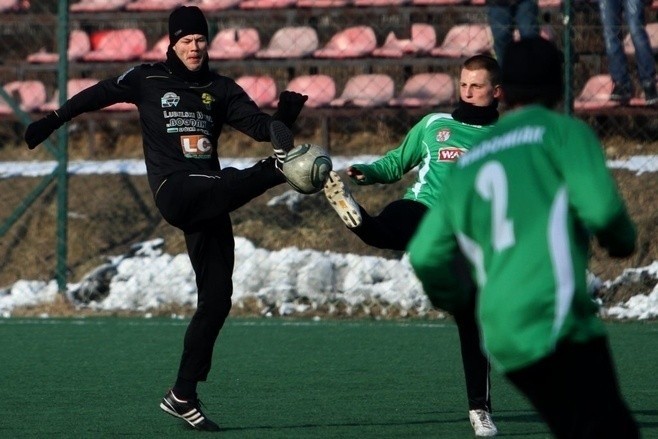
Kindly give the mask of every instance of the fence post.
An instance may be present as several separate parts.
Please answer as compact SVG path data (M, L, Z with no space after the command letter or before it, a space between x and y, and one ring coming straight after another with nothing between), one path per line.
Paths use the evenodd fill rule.
M67 245L68 229L67 219L68 215L68 130L66 126L58 131L57 154L58 167L57 182L57 244L56 279L59 291L63 293L66 289L68 270L68 249ZM59 51L58 73L59 105L63 105L67 101L68 65L68 29L69 13L67 0L60 0L58 6L58 20L57 35Z
M563 32L564 73L564 110L565 114L570 115L573 113L573 102L574 98L573 89L573 24L572 20L573 10L572 0L564 0L563 7L563 20L564 28Z

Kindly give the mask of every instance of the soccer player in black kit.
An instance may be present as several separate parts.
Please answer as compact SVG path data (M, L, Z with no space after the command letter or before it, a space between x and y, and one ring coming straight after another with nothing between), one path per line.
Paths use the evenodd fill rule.
M162 410L184 420L197 430L218 431L220 427L202 413L197 395L197 383L206 380L210 369L215 341L231 308L232 276L234 261L234 237L229 213L286 180L278 168L279 161L294 144L290 128L308 97L291 91L282 91L277 111L271 116L261 111L234 80L210 71L208 63L208 25L202 11L195 6L176 8L169 16L169 45L166 62L135 66L119 76L104 80L72 97L60 108L29 125L25 133L25 140L31 150L43 142L55 130L78 115L120 102L134 103L138 108L148 180L157 207L166 221L183 231L188 253L195 273L198 292L197 307L185 334L183 351L175 384L166 394L160 404ZM258 141L272 141L275 156L264 159L247 169L221 168L218 158L218 139L225 123Z

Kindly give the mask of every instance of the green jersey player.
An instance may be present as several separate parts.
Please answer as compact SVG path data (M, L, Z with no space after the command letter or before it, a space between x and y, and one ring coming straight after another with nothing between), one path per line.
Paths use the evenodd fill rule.
M596 314L596 308L587 292L586 271L590 235L594 235L612 257L626 257L635 250L635 229L606 165L601 145L592 130L583 122L550 110L562 96L562 55L554 45L540 38L532 38L508 45L502 73L503 99L511 109L483 139L458 161L446 182L441 199L426 215L409 246L410 261L432 302L447 310L459 310L468 300L455 281L451 265L458 247L469 261L479 289L477 308L485 348L492 361L531 402L557 438L635 438L639 436L637 427L619 392L604 326Z

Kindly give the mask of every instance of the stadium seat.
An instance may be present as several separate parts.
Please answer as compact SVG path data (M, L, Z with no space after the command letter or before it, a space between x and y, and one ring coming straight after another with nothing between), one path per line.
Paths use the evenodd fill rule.
M238 6L241 0L199 0L196 4L200 9L206 12L231 9Z
M468 4L470 0L412 0L412 5L453 5Z
M255 28L228 28L220 30L211 42L208 51L209 59L213 60L230 59L241 59L249 57L255 54L260 48L260 38L258 32Z
M336 87L333 78L327 75L319 74L314 75L304 75L293 78L285 89L300 93L309 96L304 107L315 108L326 106L336 97ZM278 100L274 100L273 106L278 105Z
M92 62L121 61L128 61L138 59L147 50L147 41L144 32L140 29L125 29L98 31L91 34L90 38L92 46L92 50L88 53L82 56L82 60Z
M154 45L151 49L143 53L140 57L141 60L148 61L164 61L166 58L166 54L168 49L169 43L169 36L164 34Z
M337 32L323 48L314 51L313 55L318 58L356 58L365 56L371 54L377 45L376 35L373 29L369 26L353 26Z
M68 9L72 12L89 12L112 11L119 10L125 7L131 0L81 0L76 3L72 3Z
M20 9L20 0L0 0L0 12L11 11L11 10L15 11Z
M398 6L406 4L410 0L353 0L354 6L361 6L365 7L370 6Z
M69 60L73 61L81 58L91 50L91 45L89 37L86 32L79 30L72 30L70 33L69 38L67 54ZM31 63L56 63L59 59L59 53L48 52L43 49L41 51L28 55L27 61Z
M3 86L6 93L12 97L22 111L27 112L38 111L46 100L46 90L44 85L41 81L33 80L27 80L23 81L12 81ZM0 96L0 114L5 115L14 113L11 106Z
M608 108L618 106L619 102L611 101L610 98L614 85L610 75L604 74L599 74L589 78L581 92L574 101L574 110L590 110Z
M385 74L361 74L349 78L340 97L331 101L330 105L336 107L344 106L373 107L386 105L393 97L394 93L394 82L392 78Z
M275 9L286 8L295 5L296 0L243 0L238 4L239 8L244 9Z
M648 23L645 28L648 36L650 45L652 50L654 54L658 53L658 21L653 23ZM633 56L635 53L635 49L629 32L624 38L623 42L624 48L624 52L628 55Z
M136 0L125 5L125 9L131 11L169 11L185 3L185 0Z
M443 104L450 104L454 103L456 98L455 85L453 79L449 74L441 73L419 73L411 77L407 80L398 96L389 101L389 105L393 106L412 107L416 107L435 106Z
M538 5L540 9L549 8L556 8L562 6L562 0L538 0Z
M67 99L77 94L83 90L99 82L97 79L87 78L75 78L73 79L69 79L67 83ZM53 111L60 107L59 98L59 93L56 89L51 99L40 107L40 110L45 112L49 111Z
M296 7L305 8L328 8L341 7L346 6L352 4L350 0L297 0Z
M555 31L552 26L546 25L542 25L540 28L540 36L548 41L556 41L556 36ZM521 39L519 30L515 29L513 33L513 40L518 41Z
M490 27L484 24L460 24L450 28L441 45L431 50L431 56L456 58L469 57L478 54L491 54L493 47L493 38Z
M306 26L299 26L297 27L284 27L276 31L272 37L267 48L259 51L255 53L256 58L301 58L312 54L318 47L318 36L316 31L312 27Z
M436 33L432 25L416 23L411 26L411 39L398 39L393 32L389 32L383 45L373 50L372 55L378 57L399 58L408 55L413 55L419 53L429 53L436 44Z
M277 97L277 87L273 78L265 75L245 75L236 79L236 83L242 87L245 91L258 106L262 108L267 107L272 107L274 102Z

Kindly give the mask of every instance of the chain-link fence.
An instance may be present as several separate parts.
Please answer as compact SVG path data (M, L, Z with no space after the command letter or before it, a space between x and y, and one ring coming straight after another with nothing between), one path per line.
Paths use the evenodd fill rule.
M437 111L450 112L458 98L457 78L461 61L472 53L493 53L493 35L487 21L487 7L480 2L382 1L288 1L243 0L234 2L199 0L211 27L210 68L237 80L266 111L275 111L277 93L289 87L312 96L296 124L296 140L326 145L334 156L378 155L398 145L409 128L425 114ZM55 172L61 150L41 147L29 153L22 142L25 119L0 98L0 158L5 166L0 181L1 230L0 259L0 285L8 285L19 279L65 279L76 282L110 255L125 253L133 243L162 236L167 253L185 252L181 234L163 221L154 206L144 176L125 171L116 174L70 175L66 194L58 192L67 180ZM31 119L59 105L60 71L65 68L69 96L100 79L120 74L132 65L164 59L169 11L175 2L124 0L78 2L46 2L0 1L0 85ZM619 30L628 54L635 95L627 105L610 104L611 85L598 4L579 0L566 15L561 4L539 2L542 36L553 39L571 55L566 94L574 99L566 104L598 130L610 159L658 154L656 111L645 105L626 26ZM257 246L272 250L290 247L400 259L401 254L369 248L345 229L321 195L306 197L293 206L268 206L268 201L284 192L281 186L232 214L237 235L246 237ZM141 159L141 141L135 107L121 105L80 117L68 124L68 152L71 160ZM625 266L642 266L658 258L651 236L657 228L655 190L655 174L615 170L633 212L642 220L639 228L644 250L633 260L616 265L595 255L593 267L596 274L614 277ZM261 157L270 153L270 144L259 144L229 130L220 138L220 157ZM373 213L401 195L410 178L388 187L355 187L355 196ZM12 161L42 160L49 170L18 175L11 172ZM658 50L657 9L647 4L645 17L654 52ZM65 23L69 65L60 63L58 29ZM368 312L396 314L382 301ZM69 233L57 235L64 222ZM56 263L63 253L64 263Z

